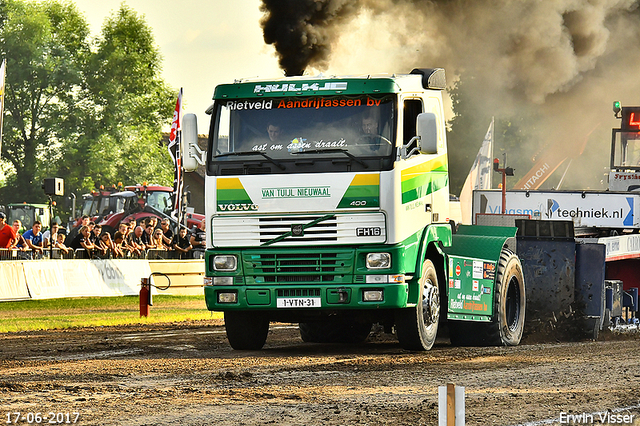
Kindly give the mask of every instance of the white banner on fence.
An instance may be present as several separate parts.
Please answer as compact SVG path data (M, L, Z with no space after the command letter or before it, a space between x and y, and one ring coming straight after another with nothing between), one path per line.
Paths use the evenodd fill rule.
M21 262L9 261L7 262L0 262L0 301L29 299L30 295L26 284L26 280L23 267Z
M39 261L12 261L0 262L0 300L39 299L44 299L70 297L89 297L137 295L140 289L141 278L149 277L151 271L147 260L43 260Z
M65 278L70 278L79 274L78 267L71 273L63 273L62 264L64 260L56 260L46 261L26 261L22 262L26 279L26 284L32 299L45 299L66 297Z
M96 268L100 275L103 282L103 289L110 295L118 296L121 295L138 295L140 288L141 278L146 278L150 276L151 272L148 260L128 260L119 259L115 260L93 260L92 265Z

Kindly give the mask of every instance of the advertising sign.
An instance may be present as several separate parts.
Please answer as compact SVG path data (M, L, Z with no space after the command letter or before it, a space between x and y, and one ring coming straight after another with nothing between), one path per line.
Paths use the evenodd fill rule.
M575 227L620 228L640 228L640 194L618 193L554 191L506 191L506 214L527 214L534 218L549 220L572 220ZM479 190L474 192L473 203L474 218L477 213L485 214L501 214L502 196L501 191Z

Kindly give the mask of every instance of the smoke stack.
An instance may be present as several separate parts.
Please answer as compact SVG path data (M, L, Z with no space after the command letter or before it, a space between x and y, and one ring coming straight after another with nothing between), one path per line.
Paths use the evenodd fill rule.
M304 68L303 70L295 71L289 70L285 70L285 76L288 77L302 76L304 73Z

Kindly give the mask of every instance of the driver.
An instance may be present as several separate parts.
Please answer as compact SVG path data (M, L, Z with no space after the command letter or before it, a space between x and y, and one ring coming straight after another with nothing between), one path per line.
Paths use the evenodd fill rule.
M376 151L384 144L391 144L391 142L381 134L380 127L380 111L376 108L367 108L363 113L361 119L361 138L364 142L366 144L370 145L370 150Z
M377 136L379 133L379 120L378 116L373 109L369 109L364 112L362 119L362 131L364 136L373 137Z
M281 132L281 126L273 122L269 122L267 126L267 131L269 139L273 142L277 142L280 140Z

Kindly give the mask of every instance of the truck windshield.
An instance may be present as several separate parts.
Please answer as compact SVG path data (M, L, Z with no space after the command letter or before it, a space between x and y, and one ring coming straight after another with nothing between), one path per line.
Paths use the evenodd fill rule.
M393 155L395 151L395 95L358 96L304 97L256 99L240 99L217 101L212 123L210 142L208 170L209 174L288 173L390 169L393 164Z

